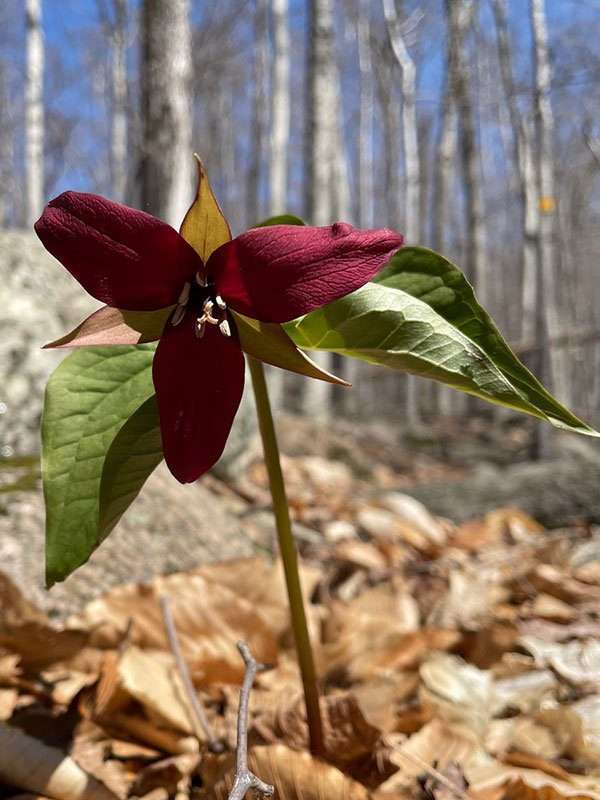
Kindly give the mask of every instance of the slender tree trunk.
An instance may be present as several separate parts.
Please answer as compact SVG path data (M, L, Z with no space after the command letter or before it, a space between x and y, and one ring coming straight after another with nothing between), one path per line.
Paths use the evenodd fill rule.
M110 130L110 173L111 197L118 202L125 202L128 188L128 162L127 158L128 142L128 116L127 97L128 93L127 74L127 42L128 0L111 0L111 4L98 0L98 13L107 38L110 44Z
M288 154L290 130L290 41L288 0L270 0L273 35L271 118L269 164L269 213L273 216L287 212L288 168ZM269 372L269 386L272 404L276 408L284 407L286 403L286 373L282 370L273 367Z
M400 68L401 74L402 122L405 172L405 194L404 198L405 216L405 235L408 244L417 244L420 238L420 163L418 141L418 128L416 104L416 67L405 43L394 0L383 0L383 6L390 42L394 56ZM408 424L415 425L420 422L419 399L419 382L415 377L408 375L406 385L406 416Z
M364 228L370 228L374 226L374 181L373 177L374 161L374 133L373 129L374 101L373 68L370 35L371 28L370 17L370 0L360 0L358 13L357 28L360 78L359 139L358 170L358 217L360 226Z
M251 142L251 151L247 183L246 210L247 228L257 224L264 216L263 212L264 208L261 199L261 177L265 160L269 120L268 116L269 76L268 64L269 60L268 0L255 0L254 97Z
M0 228L7 228L14 220L14 213L13 206L15 197L14 192L14 133L12 116L9 111L10 107L10 99L7 71L4 63L0 61Z
M41 6L41 0L26 0L25 6L26 22L25 110L25 184L26 224L29 228L42 212L44 198L44 116L43 99L44 51Z
M334 57L333 0L309 0L307 8L308 16L307 85L305 153L305 215L310 224L325 225L332 223L332 185L334 177L335 147L338 138L336 112L338 101L335 95L340 86L335 80ZM303 406L307 413L324 417L331 414L331 386L323 382L314 380L305 382L304 389ZM327 353L316 353L316 360L324 369L331 369L333 357Z
M478 3L474 0L446 0L446 7L451 43L451 53L450 70L459 118L460 143L464 179L463 183L467 228L467 271L477 290L480 300L485 304L487 295L486 278L486 246L485 213L482 186L480 157L477 139L475 117L471 95L466 43L468 33L472 26Z
M559 352L554 359L551 354L549 337L560 333L560 324L557 305L555 234L554 122L551 101L551 69L548 44L548 35L544 0L530 0L530 7L534 62L534 98L535 114L536 162L540 212L539 236L538 240L537 325L536 337L540 345L541 363L536 367L544 383L552 387L554 383L560 397L560 385L563 375L560 366L562 359ZM550 444L547 434L538 425L538 436L536 444L537 454L542 457L549 454Z
M175 226L179 225L191 201L193 171L191 93L192 61L191 56L191 35L189 15L189 0L142 0L142 149L141 196L143 208Z
M448 233L452 229L453 187L456 175L457 151L458 138L455 87L453 80L452 65L457 57L454 52L459 44L457 37L453 36L449 25L447 33L446 64L446 74L441 109L441 118L436 150L435 167L433 182L431 239L433 249L446 254L452 245ZM459 398L456 392L441 384L437 388L436 396L438 413L442 416L450 416L455 413Z
M273 31L273 63L271 105L270 174L270 215L283 214L287 209L288 152L290 129L290 42L288 0L271 0L271 8Z
M539 196L533 155L533 139L531 127L518 105L507 19L507 0L493 0L493 10L495 16L500 70L513 136L513 156L518 171L522 232L522 280L520 337L524 340L533 340L536 332L537 261L537 253L539 233Z

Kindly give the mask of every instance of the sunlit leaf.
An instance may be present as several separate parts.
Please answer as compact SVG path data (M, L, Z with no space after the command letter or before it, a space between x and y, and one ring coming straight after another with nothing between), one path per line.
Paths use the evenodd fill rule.
M374 280L382 285L403 291L423 301L479 347L525 399L555 425L577 430L581 433L594 434L592 430L555 399L520 361L507 344L490 316L478 302L473 289L459 268L441 255L429 249L418 247L406 247L398 251Z
M281 215L277 215L266 219L254 226L255 227L263 227L277 225L305 225L305 222L300 218L291 214L283 214Z
M183 237L196 251L205 263L213 251L223 244L231 239L231 232L226 219L214 195L202 163L199 157L195 154L198 170L198 180L196 196L181 225L180 232Z
M61 580L86 561L103 537L98 523L101 476L107 451L118 432L134 411L154 393L151 370L154 347L150 344L136 347L83 348L69 355L52 375L47 385L42 423L42 471L46 504L46 567L48 585Z
M494 403L515 409L550 422L557 427L590 435L599 435L552 398L524 367L517 369L504 352L505 344L498 346L500 355L496 364L494 349L487 343L488 352L478 343L482 337L481 324L477 319L472 339L465 331L469 331L467 321L455 324L427 303L403 290L378 283L370 283L351 294L285 326L289 334L299 347L333 352L437 380L450 386Z

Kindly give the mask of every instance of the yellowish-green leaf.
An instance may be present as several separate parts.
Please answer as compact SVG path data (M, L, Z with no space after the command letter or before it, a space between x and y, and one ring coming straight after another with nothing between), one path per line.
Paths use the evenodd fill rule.
M322 369L294 344L281 325L261 322L232 311L236 325L242 349L248 354L259 360L277 367L309 377L340 385L349 386L347 382Z
M231 239L231 232L226 219L214 195L202 163L199 156L195 154L198 168L198 182L196 196L181 225L180 232L183 237L195 250L205 263L213 251Z

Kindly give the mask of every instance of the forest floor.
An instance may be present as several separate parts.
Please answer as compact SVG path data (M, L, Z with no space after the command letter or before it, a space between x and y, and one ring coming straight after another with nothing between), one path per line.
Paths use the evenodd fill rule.
M600 799L600 530L587 519L547 528L515 507L501 507L463 523L436 514L411 496L420 485L472 482L486 452L487 470L526 468L527 428L505 428L494 448L473 422L469 435L451 428L410 455L375 426L352 433L342 425L319 435L303 420L288 420L281 426L286 478L303 564L303 581L323 698L325 757L319 761L311 757L279 563L273 560L266 477L258 453L235 482L227 484L210 477L205 483L206 497L217 497L253 544L254 555L186 568L139 582L120 585L87 602L80 594L70 617L60 624L28 599L7 575L0 576L0 797L99 798L224 798L231 786L238 693L245 669L235 644L245 639L256 659L274 666L257 676L250 704L250 766L260 778L275 785L278 798L324 800L480 799L549 800L571 797ZM194 720L168 640L159 599L167 595L181 646L215 738L225 750L217 753ZM457 520L465 514L456 495Z

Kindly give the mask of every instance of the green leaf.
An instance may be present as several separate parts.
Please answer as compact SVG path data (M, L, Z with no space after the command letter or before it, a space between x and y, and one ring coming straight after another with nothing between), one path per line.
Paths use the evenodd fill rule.
M527 370L521 366L518 384L481 346L424 301L402 290L376 283L370 283L353 293L284 327L299 347L330 351L434 379L488 401L519 410L550 422L555 426L591 435L598 435L548 395L533 376L526 380Z
M398 251L380 273L373 280L391 288L401 290L423 301L479 347L528 402L557 427L575 430L592 436L596 433L557 401L520 361L510 348L490 316L478 302L472 287L458 267L441 255L427 248L407 247Z
M104 539L137 496L146 480L163 459L158 407L155 394L136 410L119 431L111 443L105 458L101 477L99 511L99 528Z
M273 216L255 225L254 227L263 227L277 225L299 225L304 226L305 222L300 218L291 214L283 214L281 215Z
M69 355L54 372L47 384L42 422L42 472L46 505L46 569L48 586L64 578L86 561L105 535L99 524L99 506L100 484L106 454L117 433L132 414L154 393L151 372L154 345L142 345L135 347L83 348Z

